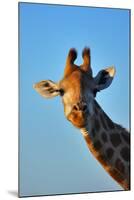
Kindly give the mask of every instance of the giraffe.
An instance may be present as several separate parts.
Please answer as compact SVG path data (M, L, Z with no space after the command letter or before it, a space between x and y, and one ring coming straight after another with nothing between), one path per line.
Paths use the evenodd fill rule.
M120 125L113 122L107 114L103 110L95 99L97 92L98 92L110 86L112 82L116 72L115 67L111 66L101 70L94 78L93 76L91 66L91 55L90 48L86 47L82 50L83 63L78 67L74 62L77 57L77 52L75 48L70 48L66 61L63 78L58 82L56 83L50 80L44 80L34 84L34 89L41 95L46 98L51 98L60 95L64 106L64 112L65 116L76 128L80 129L81 132L89 150L99 162L107 173L125 190L129 190L130 188L130 135L128 131Z

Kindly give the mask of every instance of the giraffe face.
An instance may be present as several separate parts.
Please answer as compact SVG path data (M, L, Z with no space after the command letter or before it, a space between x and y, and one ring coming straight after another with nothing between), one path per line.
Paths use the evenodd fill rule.
M87 117L88 115L92 115L92 104L94 97L95 83L93 78L89 76L89 74L79 68L75 70L71 73L71 74L59 82L59 87L62 92L62 96L61 94L63 104L64 106L64 112L67 119L72 122L72 124L78 128L81 128L85 126L86 124Z
M96 77L92 78L92 71L90 67L90 50L87 48L85 48L82 53L83 59L83 64L80 66L75 65L74 62L77 56L76 50L72 49L70 50L67 58L66 65L64 72L64 76L62 80L57 83L55 83L49 80L40 82L35 84L34 87L38 93L40 93L43 97L48 98L50 98L59 95L61 96L64 107L64 112L66 117L74 126L78 128L82 128L85 127L87 122L88 116L92 116L94 114L93 107L93 102L96 95L96 92L106 88L110 85L113 79L113 77L115 73L115 69L112 67L102 70L98 73Z

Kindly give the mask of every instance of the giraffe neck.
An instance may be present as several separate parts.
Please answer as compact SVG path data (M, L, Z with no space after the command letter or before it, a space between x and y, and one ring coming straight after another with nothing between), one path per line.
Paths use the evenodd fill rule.
M88 121L86 127L85 127L81 129L82 135L83 135L89 149L94 156L100 163L107 172L125 189L129 189L129 136L128 132L123 128L119 125L114 123L106 114L101 108L96 101L94 101L93 110L94 110L94 114L92 117L88 116ZM121 155L122 149L123 147L126 151L123 156Z

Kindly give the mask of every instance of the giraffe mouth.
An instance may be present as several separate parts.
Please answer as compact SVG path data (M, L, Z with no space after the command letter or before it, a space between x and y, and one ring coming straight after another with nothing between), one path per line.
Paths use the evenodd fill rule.
M87 126L87 122L85 113L81 112L71 112L67 117L68 120L76 127L80 129L86 127Z

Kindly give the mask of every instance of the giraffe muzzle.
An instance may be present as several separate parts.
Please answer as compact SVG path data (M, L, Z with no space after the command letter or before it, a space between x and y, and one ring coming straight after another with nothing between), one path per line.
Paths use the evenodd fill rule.
M82 128L86 126L87 122L87 120L88 108L85 102L78 102L78 103L74 105L71 112L70 113L67 117L68 120L71 121L71 122L74 126L78 128Z

